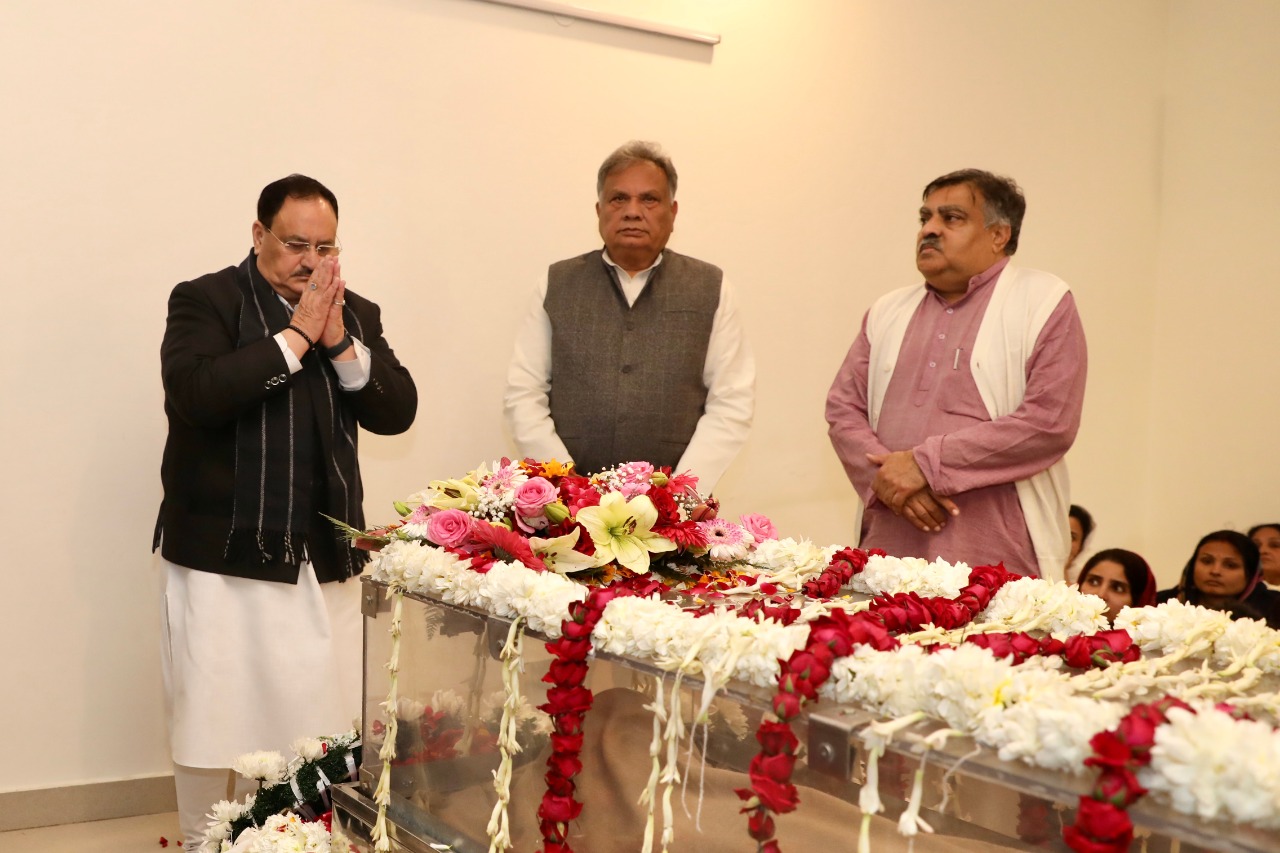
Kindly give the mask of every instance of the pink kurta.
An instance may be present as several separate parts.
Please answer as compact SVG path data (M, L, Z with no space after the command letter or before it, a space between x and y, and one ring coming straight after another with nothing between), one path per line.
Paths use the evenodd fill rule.
M977 565L1003 562L1007 569L1038 576L1037 562L1014 483L1052 466L1068 451L1078 430L1085 386L1086 349L1083 331L1071 293L1065 295L1042 329L1026 367L1027 387L1023 401L1011 415L991 420L970 370L969 358L996 280L1007 264L1006 258L970 281L966 295L950 304L929 286L908 326L875 431L868 421L867 375L871 350L866 318L829 392L826 411L832 443L865 507L860 546L882 548L891 555L937 558ZM953 499L961 512L938 533L922 532L878 501L870 487L877 469L864 455L911 449L933 492Z

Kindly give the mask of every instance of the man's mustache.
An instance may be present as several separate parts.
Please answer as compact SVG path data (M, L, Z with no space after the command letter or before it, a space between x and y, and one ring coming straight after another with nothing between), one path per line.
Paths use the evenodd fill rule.
M935 237L927 237L920 241L918 248L918 252L926 248L931 248L936 250L940 250L940 240Z

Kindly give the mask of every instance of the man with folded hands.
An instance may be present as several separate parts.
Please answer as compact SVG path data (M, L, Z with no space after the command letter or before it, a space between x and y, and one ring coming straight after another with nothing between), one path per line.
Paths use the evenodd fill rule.
M339 260L338 205L334 194L313 178L293 174L263 188L252 228L253 248L240 264L182 283L173 288L160 356L169 431L161 471L164 493L155 535L166 578L162 649L181 830L188 850L201 841L210 804L229 796L232 760L246 751L286 751L297 738L346 731L360 710L361 636L358 583L346 583L361 572L367 556L343 542L325 515L362 528L362 489L357 453L358 427L380 434L400 434L412 425L418 400L414 383L383 337L379 306L346 289Z

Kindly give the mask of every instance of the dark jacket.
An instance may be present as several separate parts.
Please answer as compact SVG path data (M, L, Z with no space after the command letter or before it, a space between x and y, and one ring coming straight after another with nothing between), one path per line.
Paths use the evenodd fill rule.
M162 553L166 560L191 569L249 578L294 583L299 569L284 562L260 563L249 555L230 562L224 556L232 519L235 473L237 420L243 412L286 390L294 380L276 341L270 337L236 349L242 297L236 282L237 267L231 267L176 286L170 295L166 329L161 349L161 365L169 430L160 471L165 492L156 529L157 543L163 533ZM379 306L347 290L344 301L358 322L361 335L348 322L348 330L371 350L371 376L360 391L342 392L336 405L349 408L360 426L376 434L398 434L410 428L416 412L417 394L413 380L382 336ZM338 538L332 525L316 513L307 528L308 552L320 582L346 579L338 549L349 547ZM342 519L354 526L363 526L363 518ZM358 472L353 470L354 488L359 489Z

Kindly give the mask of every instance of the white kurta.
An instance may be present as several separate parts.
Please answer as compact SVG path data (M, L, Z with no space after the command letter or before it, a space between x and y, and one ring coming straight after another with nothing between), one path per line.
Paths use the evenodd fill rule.
M327 735L347 730L360 712L362 673L362 625L359 578L320 585L309 562L302 563L297 585L246 579L193 570L162 560L166 575L162 629L162 653L173 761L191 767L227 768L243 752L274 749L288 757L290 744L299 737Z

